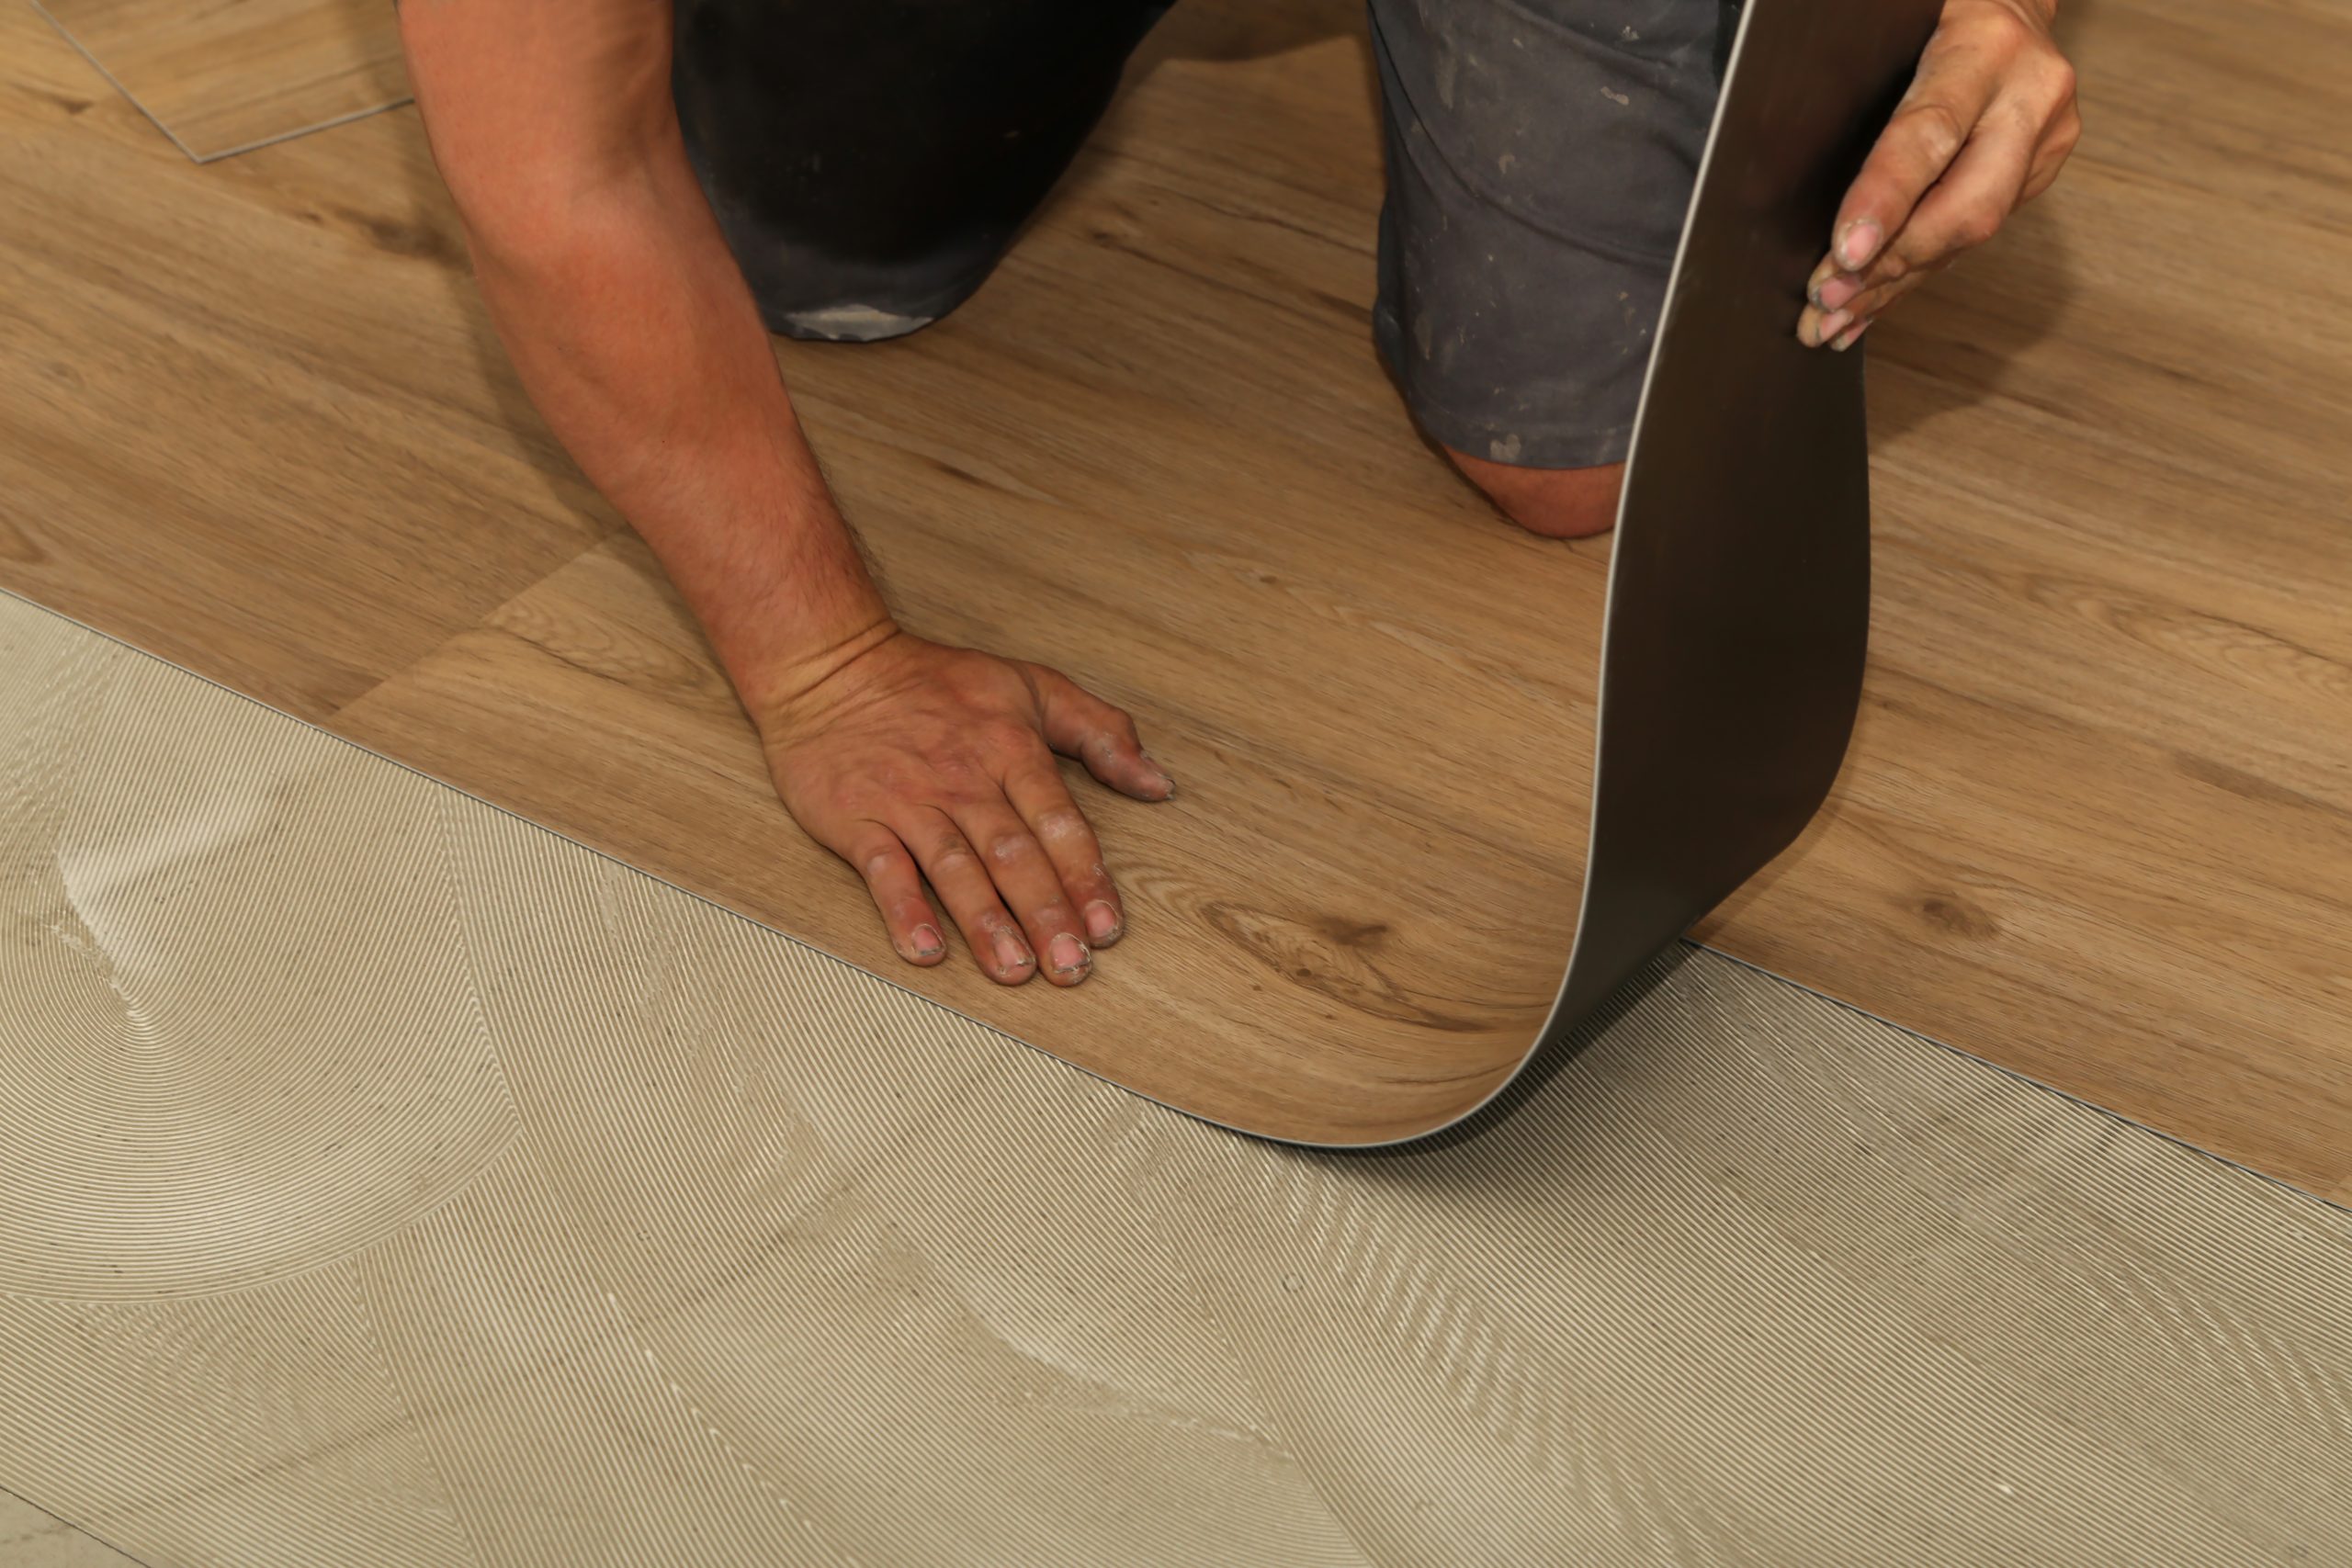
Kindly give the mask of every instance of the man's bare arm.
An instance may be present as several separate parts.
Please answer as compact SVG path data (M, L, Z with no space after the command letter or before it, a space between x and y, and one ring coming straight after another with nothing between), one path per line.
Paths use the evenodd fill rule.
M689 167L669 93L670 6L656 0L409 0L401 20L433 150L466 222L480 287L509 353L544 415L589 477L650 543L701 622L751 710L786 701L892 629L891 620L832 504L798 427L753 302Z
M866 571L801 434L758 312L691 169L670 95L671 8L668 0L407 0L401 27L431 145L467 228L477 276L494 323L534 401L587 475L645 537L697 617L761 731L781 796L801 824L864 874L902 956L937 963L944 949L923 875L989 973L1016 984L1040 966L1062 985L1083 979L1094 947L1117 938L1124 917L1094 836L1063 785L1050 751L1079 757L1102 782L1147 800L1172 792L1122 713L1045 668L928 643L899 629Z

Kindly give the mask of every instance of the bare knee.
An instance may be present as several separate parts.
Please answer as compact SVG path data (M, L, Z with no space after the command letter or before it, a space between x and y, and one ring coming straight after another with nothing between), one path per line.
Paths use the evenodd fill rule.
M1581 538L1605 532L1614 525L1624 465L1620 463L1577 468L1541 468L1502 464L1449 448L1446 452L1456 467L1511 520L1533 534L1553 538Z

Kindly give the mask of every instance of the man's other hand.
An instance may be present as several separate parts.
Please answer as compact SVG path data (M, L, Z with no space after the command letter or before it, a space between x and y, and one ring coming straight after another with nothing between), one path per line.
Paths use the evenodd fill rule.
M1989 240L2014 209L2049 186L2080 137L2073 70L2051 37L2056 0L1948 0L1912 85L1844 199L1833 228L1831 248L1812 275L1797 335L1807 345L1849 348L1885 307L1970 248Z
M756 715L778 794L801 826L862 874L900 956L925 966L944 957L944 926L923 886L925 876L983 969L1001 984L1022 984L1041 965L1055 985L1077 985L1091 972L1092 951L1117 941L1125 914L1095 834L1066 787L1053 753L1078 759L1099 782L1142 801L1169 799L1175 785L1144 751L1130 716L1046 667L940 645L898 630L793 699Z

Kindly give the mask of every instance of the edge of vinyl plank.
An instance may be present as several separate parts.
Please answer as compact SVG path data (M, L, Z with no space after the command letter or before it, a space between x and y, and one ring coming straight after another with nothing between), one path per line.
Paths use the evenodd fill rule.
M150 1568L152 1560L139 1557L108 1540L90 1526L69 1518L27 1497L0 1480L0 1513L20 1512L51 1521L55 1529L41 1528L37 1534L0 1540L0 1568ZM39 1548L35 1556L19 1555L17 1549L40 1541L51 1543Z
M27 4L51 26L79 56L176 148L193 162L201 164L207 160L186 142L171 126L153 110L134 93L40 0L27 0Z

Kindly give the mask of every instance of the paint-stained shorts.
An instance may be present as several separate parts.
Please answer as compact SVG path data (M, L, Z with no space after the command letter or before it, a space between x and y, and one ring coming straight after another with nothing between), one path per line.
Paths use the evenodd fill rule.
M1368 0L1388 154L1374 335L1424 430L1470 455L1533 467L1583 467L1623 459L1659 308L1736 16L1731 0ZM979 288L1107 106L1128 55L1167 8L1162 0L679 0L675 91L689 152L770 328L799 337L860 341L899 335L938 319Z

